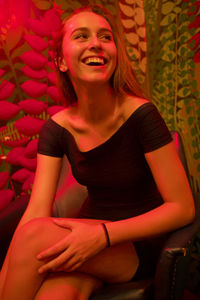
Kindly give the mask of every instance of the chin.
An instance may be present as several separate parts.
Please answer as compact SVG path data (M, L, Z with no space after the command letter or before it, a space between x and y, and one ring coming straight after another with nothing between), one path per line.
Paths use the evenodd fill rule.
M104 84L105 83L109 83L111 78L111 75L104 75L100 74L96 74L93 76L85 76L83 79L83 81L90 83L97 83L101 84L100 83Z

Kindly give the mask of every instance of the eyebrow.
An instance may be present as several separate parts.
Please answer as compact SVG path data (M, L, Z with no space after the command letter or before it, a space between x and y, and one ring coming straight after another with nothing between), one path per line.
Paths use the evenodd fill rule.
M77 31L88 31L90 30L86 27L81 27L74 29L71 34L71 36ZM108 29L110 28L105 28L104 27L100 28L101 29L97 32L101 33L102 32L108 32L112 34L113 34L112 30Z

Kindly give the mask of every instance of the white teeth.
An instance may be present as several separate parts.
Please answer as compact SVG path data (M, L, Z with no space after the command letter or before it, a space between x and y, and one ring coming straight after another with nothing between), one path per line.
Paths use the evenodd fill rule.
M85 64L89 65L87 64L93 63L97 63L103 65L104 65L104 59L100 57L88 57L90 58L86 58L85 63Z

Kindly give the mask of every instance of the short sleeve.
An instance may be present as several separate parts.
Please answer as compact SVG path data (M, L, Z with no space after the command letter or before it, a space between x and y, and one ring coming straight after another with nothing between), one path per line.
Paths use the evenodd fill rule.
M150 152L159 148L171 142L172 141L172 137L163 119L155 106L153 104L148 106L146 111L140 124L139 136L140 142L143 148L144 153Z
M40 133L38 145L38 153L45 155L56 157L62 157L64 153L63 153L60 141L60 138L62 133L62 129L61 127L56 125L57 124L50 119L49 119L43 126Z

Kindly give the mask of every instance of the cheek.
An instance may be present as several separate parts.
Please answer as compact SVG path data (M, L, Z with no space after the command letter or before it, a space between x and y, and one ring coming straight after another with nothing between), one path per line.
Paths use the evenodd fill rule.
M75 66L78 61L80 56L80 51L79 47L72 45L68 45L68 47L64 52L64 58L68 67L73 67L74 64Z

